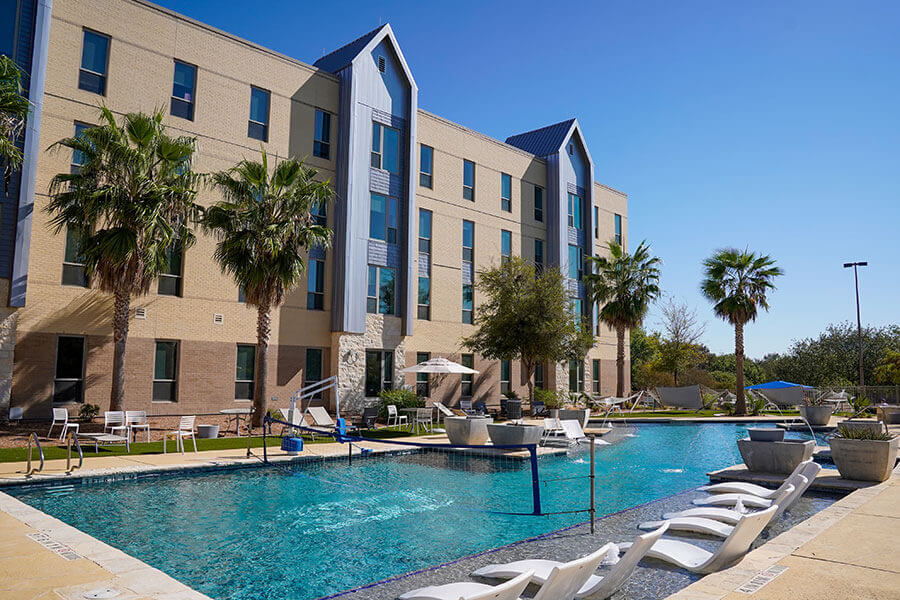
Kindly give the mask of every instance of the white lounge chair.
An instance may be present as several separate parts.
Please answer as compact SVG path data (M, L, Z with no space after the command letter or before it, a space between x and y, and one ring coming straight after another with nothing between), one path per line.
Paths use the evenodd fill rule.
M127 428L127 431L133 438L135 442L137 438L137 432L143 430L145 433L147 443L150 441L150 425L148 420L146 411L125 411L124 423Z
M612 545L608 544L593 553L570 562L554 565L546 576L533 600L574 600L578 592L590 578ZM479 586L472 591L481 591L486 587L491 587L475 583L457 583L444 586L434 586L417 590L399 596L399 600L472 600L479 596L469 595L465 592L473 586ZM529 579L533 580L534 572L528 571ZM517 579L526 573L522 573Z
M795 469L785 480L780 487L776 489L772 489L751 483L745 482L724 482L698 488L699 491L704 491L712 493L739 493L750 494L762 498L773 498L779 495L786 486L792 483L800 475L806 476L810 484L821 469L821 467L811 459L800 463Z
M408 419L407 415L399 415L396 405L387 405L387 426L390 427L394 426L399 427L402 425L408 425Z
M714 553L689 543L670 539L660 539L647 551L647 556L671 563L681 568L697 573L707 574L727 568L737 563L749 550L753 542L773 517L778 507L772 506L765 510L743 516L719 548ZM619 544L619 549L627 549L631 543Z
M283 417L283 421L290 423L293 427L287 425L283 425L281 435L283 436L287 433L294 434L297 427L305 427L305 422L303 419L303 413L297 408L292 409L288 408L279 409Z
M529 584L531 572L526 572L517 577L498 586L493 586L472 582L462 582L436 586L431 586L411 591L399 596L399 600L424 600L428 599L451 600L521 600L520 596Z
M545 417L543 420L543 424L542 443L544 443L551 438L553 438L565 435L565 431L561 425L559 418Z
M164 433L163 440L163 448L164 454L167 452L166 443L169 438L174 438L176 442L176 449L184 454L184 439L190 437L193 441L194 452L198 453L194 428L196 416L182 416L180 420L178 429L176 430Z
M128 429L125 425L125 415L124 411L104 411L104 427L103 432L108 434L117 435L117 431L125 431Z
M748 490L744 492L730 492L714 495L707 498L695 500L693 504L707 506L720 505L734 505L739 497L745 505L758 508L764 507L767 501L771 504L776 503L771 496L769 499L746 492L752 490L762 491L768 494L781 494L786 485L793 484L795 489L793 497L789 499L779 511L779 515L798 499L807 490L821 470L821 466L810 459L798 466L799 472L795 470L776 491L753 484L738 482L730 482L716 485L718 490L737 489Z
M754 495L749 494L731 493L724 494L719 494L693 500L693 505L704 506L734 506L740 500L745 506L755 508L769 508L773 503L771 499L760 498Z
M638 536L624 556L603 576L592 574L584 585L576 592L575 597L580 600L602 600L614 594L631 575L638 563L650 548L662 535L669 526L664 524L654 531ZM566 564L550 560L532 559L485 566L473 572L472 576L503 579L518 576L524 572L533 572L531 581L543 585L555 567ZM599 550L605 555L614 546L608 543Z
M65 408L52 408L52 419L51 426L46 437L50 437L54 427L57 425L61 425L61 430L59 438L61 441L70 429L75 431L77 435L79 428L79 423L68 423L68 410Z

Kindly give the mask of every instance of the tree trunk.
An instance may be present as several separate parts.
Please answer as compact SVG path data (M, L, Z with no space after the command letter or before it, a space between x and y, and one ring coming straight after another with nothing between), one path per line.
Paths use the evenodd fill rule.
M624 389L624 372L625 352L625 326L617 326L616 330L617 338L617 352L616 361L617 373L616 396L617 397L621 398L625 396Z
M258 306L258 313L256 359L256 369L254 385L253 413L251 420L252 428L261 427L263 419L267 412L267 391L266 387L267 371L267 354L271 331L271 318L269 306Z
M533 375L535 367L533 361L526 360L522 362L525 369L526 380L526 384L528 389L529 401L529 406L532 406L534 401L534 390Z
M126 345L129 327L130 301L130 291L119 290L114 295L114 312L113 316L114 346L112 377L112 384L110 396L110 411L124 411Z
M735 347L736 369L736 393L735 414L740 415L747 415L747 410L744 389L744 374L743 369L744 355L743 324L735 324Z

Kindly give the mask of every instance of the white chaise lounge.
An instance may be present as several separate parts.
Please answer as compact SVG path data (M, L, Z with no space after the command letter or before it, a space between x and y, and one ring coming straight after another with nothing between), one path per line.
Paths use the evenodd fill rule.
M603 576L591 574L587 581L575 594L575 598L581 600L603 600L616 592L631 575L639 561L643 558L648 550L662 535L667 529L668 525L663 525L654 531L637 537L626 554ZM518 576L524 572L533 572L531 581L542 585L557 566L568 564L550 560L532 559L502 564L487 565L473 572L472 576L503 579ZM606 543L600 550L606 554L613 545Z
M794 485L795 489L794 495L789 501L784 503L778 516L799 498L808 488L821 470L821 466L810 459L800 464L778 489L773 490L752 484L740 482L731 482L700 488L708 491L714 487L716 491L737 490L746 490L742 492L731 492L715 494L709 497L693 500L694 505L711 506L734 505L739 498L744 505L757 508L763 508L775 503L772 499L783 493L784 488L788 485ZM751 493L757 491L762 492L768 495L764 497ZM800 480L801 476L804 480Z
M493 586L471 582L454 583L438 586L432 586L411 591L399 596L399 600L423 600L436 598L451 600L521 600L520 596L529 584L531 572L523 574L516 578L497 586Z
M782 489L793 482L796 477L803 474L811 483L822 468L810 458L809 460L801 462L785 480L779 488L775 489L768 488L748 482L725 482L701 487L697 490L713 493L738 493L751 494L761 498L773 498L780 494Z

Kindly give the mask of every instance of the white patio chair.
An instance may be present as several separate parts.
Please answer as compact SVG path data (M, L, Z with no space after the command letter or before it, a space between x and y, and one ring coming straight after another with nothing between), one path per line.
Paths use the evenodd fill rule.
M148 420L146 411L125 411L124 421L129 433L133 435L134 442L137 438L137 432L143 430L146 435L146 441L150 442L150 425Z
M433 421L433 409L430 407L426 408L418 408L416 411L414 425L417 434L421 424L427 433L433 429L434 424Z
M790 505L805 492L815 479L821 469L820 465L810 459L800 464L778 489L773 490L752 484L740 482L729 482L705 487L717 489L705 491L723 492L704 498L693 500L694 505L711 506L734 505L739 498L744 505L759 508L765 507L777 503L776 499L788 485L795 485L795 497L790 499ZM779 510L779 515L789 507L788 503ZM766 496L759 496L753 493L754 491L766 494Z
M602 600L614 594L630 577L638 563L650 548L669 527L665 524L654 531L638 536L624 556L603 576L591 574L588 579L576 593L575 598L582 600ZM502 564L488 565L473 572L472 576L503 579L518 576L522 573L532 571L532 583L543 584L548 578L554 568L564 564L556 561L539 559L531 559ZM613 548L613 544L607 543L600 549L605 555Z
M396 405L387 405L387 427L395 426L398 427L402 424L408 426L409 422L407 415L399 415Z
M184 453L184 439L189 437L193 440L194 452L197 453L197 446L194 428L196 416L181 416L178 429L176 430L164 433L163 440L163 447L164 455L166 452L166 442L170 437L175 439L176 443L176 448L182 453Z
M431 586L411 591L399 596L399 600L423 600L427 599L468 600L521 600L520 596L527 587L531 576L531 572L527 572L498 586L493 586L472 582L453 583L439 586Z
M722 544L714 553L689 543L670 539L658 539L647 552L647 556L667 562L696 573L706 574L716 572L732 566L741 560L749 550L753 542L772 519L777 509L774 505L765 510L743 516ZM619 544L619 549L628 549L631 543Z
M116 431L126 431L127 429L125 422L125 415L124 411L104 411L104 427L103 431L105 434L118 435Z
M61 425L61 430L59 438L61 441L69 430L74 430L77 434L79 430L79 423L68 423L68 410L65 408L52 408L52 420L50 428L46 437L50 438L54 427L57 425Z
M545 417L543 420L543 431L541 440L542 444L560 436L565 437L565 429L563 428L559 419L552 417Z

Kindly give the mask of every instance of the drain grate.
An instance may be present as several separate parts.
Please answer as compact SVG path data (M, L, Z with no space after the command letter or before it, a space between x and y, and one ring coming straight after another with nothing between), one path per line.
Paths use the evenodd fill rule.
M106 599L113 598L119 595L119 591L112 588L99 588L94 590L89 591L83 594L84 598L93 600L102 599Z

